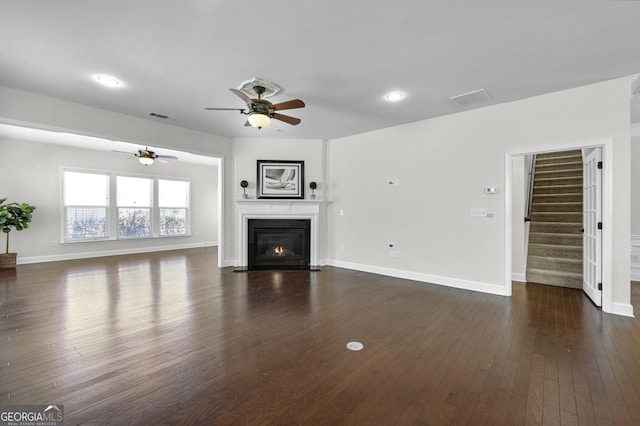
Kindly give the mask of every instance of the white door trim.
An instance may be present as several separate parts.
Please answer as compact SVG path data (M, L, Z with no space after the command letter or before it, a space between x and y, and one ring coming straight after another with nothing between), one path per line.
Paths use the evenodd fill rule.
M612 298L613 291L612 287L613 283L613 240L612 227L613 203L612 194L613 158L612 153L613 143L612 139L604 139L604 140L586 141L579 143L551 146L544 148L538 147L526 149L527 148L505 151L505 202L504 207L505 211L504 232L505 239L504 246L504 295L512 296L512 242L513 238L512 231L513 201L512 162L514 157L546 152L599 147L602 149L603 172L602 177L602 220L604 225L602 232L602 278L603 282L602 299L602 311L614 314Z

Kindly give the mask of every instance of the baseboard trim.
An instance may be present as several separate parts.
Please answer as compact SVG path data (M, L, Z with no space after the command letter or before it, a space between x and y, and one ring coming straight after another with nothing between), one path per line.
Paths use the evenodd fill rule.
M17 257L17 265L72 260L101 257L134 254L153 252L177 250L182 249L199 248L217 246L218 242L202 242L204 243L183 244L169 245L165 246L147 247L112 250L64 254L58 255L37 256L27 257Z
M616 303L612 303L611 308L612 308L610 313L613 314L630 317L634 317L633 308L634 307L630 304Z
M327 260L327 265L348 269L405 279L456 288L503 296L507 296L504 286L488 283L453 278L396 269L336 260Z
M512 281L524 283L526 283L526 274L524 273L512 273Z

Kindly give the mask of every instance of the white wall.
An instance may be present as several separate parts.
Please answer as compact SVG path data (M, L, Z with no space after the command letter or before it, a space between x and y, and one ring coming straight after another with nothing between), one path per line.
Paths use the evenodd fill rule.
M133 157L122 154L7 138L0 136L0 168L3 176L0 197L9 197L8 201L27 202L36 206L32 222L27 230L10 232L11 251L18 253L18 263L25 263L124 253L172 248L197 247L218 244L218 167L179 162L157 163L148 167L143 166ZM170 177L191 177L191 215L192 235L181 237L73 243L52 245L52 241L61 242L61 170L62 166ZM9 182L5 179L8 175L13 177Z
M310 192L307 184L311 181L315 181L319 184L315 192L318 198L322 198L322 185L324 177L323 141L314 139L269 139L247 138L234 138L233 143L233 151L235 167L234 193L236 199L240 199L243 192L239 184L242 179L249 181L247 192L251 198L256 198L257 160L283 160L304 161L305 198L309 198Z
M512 264L505 265L505 153L544 151L607 140L613 141L613 216L611 220L613 247L613 269L611 278L613 309L628 313L630 308L629 265L629 196L630 192L629 133L629 78L623 78L579 88L329 141L328 151L329 191L332 203L329 207L329 256L335 265L373 271L460 287L510 295L510 273L508 283L504 276ZM486 207L493 217L469 217L471 207ZM488 186L497 186L501 191L496 195L485 195L482 189ZM389 241L395 242L401 257L390 257ZM387 187L388 179L400 179L400 187Z

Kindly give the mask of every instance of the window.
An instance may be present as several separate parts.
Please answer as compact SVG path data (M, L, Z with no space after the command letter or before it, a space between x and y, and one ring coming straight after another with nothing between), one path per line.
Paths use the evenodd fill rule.
M160 225L159 232L161 236L178 235L184 235L188 233L187 224L189 200L189 182L173 180L159 179L158 185L160 220Z
M123 176L116 176L117 198L118 220L118 237L122 238L141 237L147 237L151 236L151 222L152 194L153 180L148 178L143 178Z
M190 179L123 175L115 173L79 170L63 169L64 242L106 239L106 240L182 236L190 234Z
M63 180L64 234L64 240L76 240L99 239L108 237L109 182L110 175L106 174L65 171Z

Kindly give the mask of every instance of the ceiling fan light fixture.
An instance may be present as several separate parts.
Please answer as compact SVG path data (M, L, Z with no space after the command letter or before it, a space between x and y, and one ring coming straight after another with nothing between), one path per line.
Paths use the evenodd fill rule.
M271 121L271 118L267 115L260 113L252 113L248 118L249 123L254 127L260 129L269 125Z
M148 166L154 163L154 158L151 157L141 156L138 158L140 163L146 166Z

